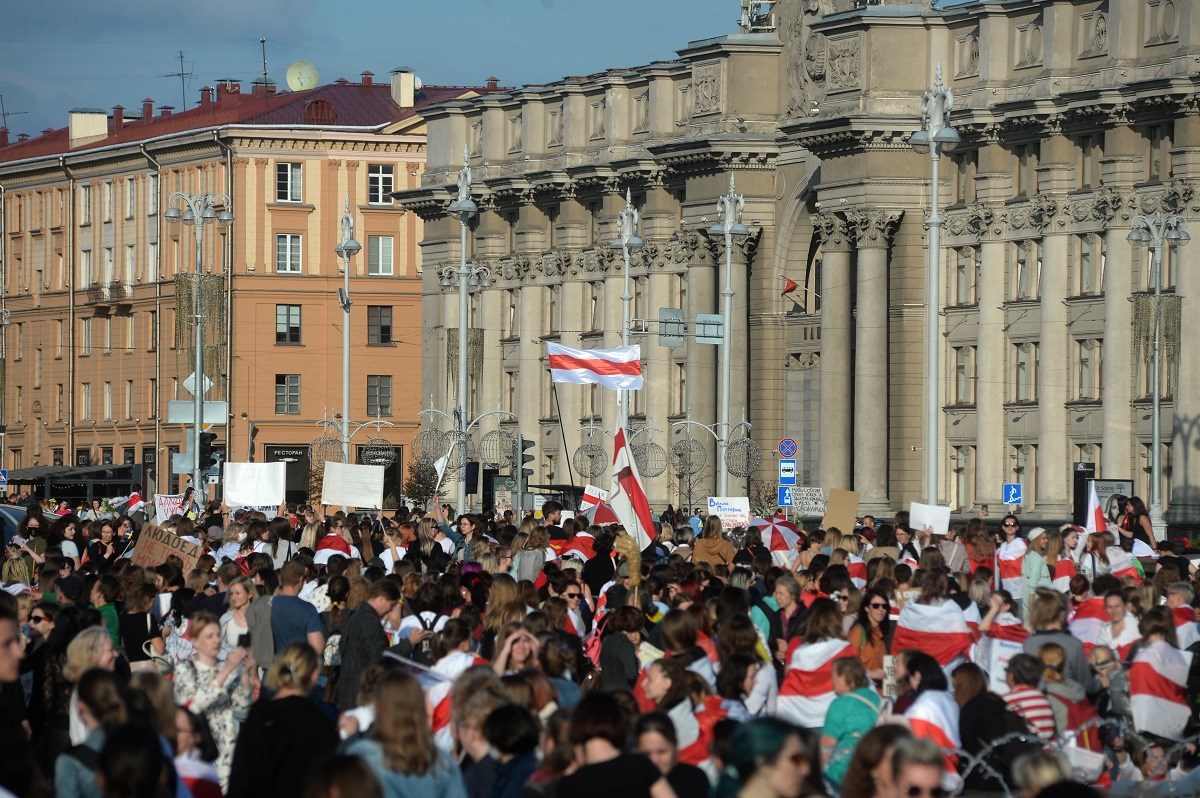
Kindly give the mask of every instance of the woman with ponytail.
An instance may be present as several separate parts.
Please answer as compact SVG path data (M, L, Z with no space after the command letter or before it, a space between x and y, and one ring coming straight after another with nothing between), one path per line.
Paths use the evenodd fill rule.
M290 644L277 656L263 683L273 696L256 701L240 730L230 773L227 798L273 795L302 795L317 765L335 752L339 740L334 722L309 699L320 672L320 660L308 642Z
M58 755L54 768L55 795L59 798L88 798L101 795L96 773L100 763L100 752L104 745L107 734L126 722L127 716L120 680L112 671L95 668L84 673L78 682L76 704L79 714L87 729L87 737L83 743L75 746Z
M814 754L810 733L777 718L759 718L739 726L732 734L729 759L713 794L718 798L798 798L824 794L817 785L821 784L819 762Z

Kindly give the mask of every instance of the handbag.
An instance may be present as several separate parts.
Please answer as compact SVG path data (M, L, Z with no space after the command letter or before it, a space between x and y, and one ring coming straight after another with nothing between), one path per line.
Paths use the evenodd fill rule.
M164 653L160 654L154 651L151 645L152 641L147 639L142 645L142 650L157 671L162 676L168 676L172 674L174 670L174 664Z

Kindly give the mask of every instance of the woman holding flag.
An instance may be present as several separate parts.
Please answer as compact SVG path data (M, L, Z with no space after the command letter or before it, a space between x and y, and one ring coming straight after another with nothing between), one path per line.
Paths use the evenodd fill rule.
M1009 591L1018 607L1023 606L1024 598L1026 592L1023 573L1024 561L1028 547L1026 540L1020 534L1019 520L1010 513L1004 517L1001 524L1002 540L996 551L997 564L1000 580L999 586Z
M779 716L804 728L818 730L824 726L828 709L835 697L832 675L832 664L837 658L858 656L854 648L847 643L842 633L842 613L834 602L827 598L817 598L809 609L803 632L803 644L798 640L792 642L786 658L787 667L777 702Z

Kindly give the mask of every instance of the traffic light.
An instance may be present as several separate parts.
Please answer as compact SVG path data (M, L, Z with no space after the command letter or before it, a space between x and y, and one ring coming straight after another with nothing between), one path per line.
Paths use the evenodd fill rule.
M523 493L527 491L529 478L534 474L533 468L526 468L525 463L532 463L535 459L534 455L527 453L527 450L532 448L536 445L535 441L520 437L518 440L518 445L521 487Z
M216 434L211 432L200 432L198 449L199 463L199 468L203 471L217 464L217 459L214 449Z

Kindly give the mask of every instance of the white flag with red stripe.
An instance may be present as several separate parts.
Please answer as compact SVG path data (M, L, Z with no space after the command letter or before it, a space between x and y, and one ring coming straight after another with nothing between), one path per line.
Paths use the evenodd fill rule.
M1103 643L1114 651L1121 662L1128 662L1133 648L1141 639L1138 620L1136 616L1127 612L1124 619L1124 623L1120 634L1114 636L1111 622L1107 624L1101 639Z
M1195 643L1200 640L1200 627L1196 623L1194 610L1190 605L1173 609L1173 615L1175 623L1177 640L1179 648L1185 650Z
M1109 522L1105 516L1098 497L1094 481L1089 486L1089 494L1088 505L1085 517L1085 532L1091 534L1106 531Z
M555 383L598 384L614 390L640 390L644 383L640 363L640 344L607 349L582 350L547 341L547 350L552 379Z
M1156 641L1140 648L1129 671L1130 693L1135 728L1140 732L1146 732L1170 739L1180 739L1190 716L1186 687L1192 654L1178 649L1164 641Z
M1106 554L1109 560L1112 575L1118 579L1122 579L1127 576L1132 577L1137 583L1141 581L1140 575L1130 555L1118 546L1113 546L1106 549Z
M474 665L487 663L486 661L466 652L453 652L439 660L432 668L432 672L444 679L430 685L426 690L427 696L432 712L429 720L437 747L448 753L453 752L454 742L450 725L452 716L451 691L455 680L466 670Z
M1023 642L1031 633L1018 618L1010 612L1003 612L993 619L992 625L986 634L989 638L1014 642Z
M854 553L848 554L847 567L849 576L854 586L861 590L865 589L867 582L867 569L866 564L862 558Z
M893 642L893 652L914 649L924 651L934 657L944 667L959 656L966 656L978 635L978 625L973 629L964 611L953 601L945 600L937 605L925 605L910 601L906 603L899 616Z
M618 428L614 438L614 448L613 475L608 504L625 530L637 543L639 550L643 550L651 544L656 535L651 508L643 487L634 457L627 444L624 428Z
M1006 541L997 548L997 560L1002 588L1008 591L1016 600L1020 601L1024 595L1023 560L1028 547L1025 541L1018 537L1011 542Z
M857 652L843 639L830 639L816 643L795 645L789 656L788 666L780 689L777 704L777 715L800 726L811 729L818 729L824 727L826 714L835 697L832 681L832 662L839 657L858 657Z
M926 690L920 694L904 714L915 737L933 740L941 749L958 749L962 747L959 730L959 707L949 692L938 690ZM948 772L954 772L957 758L954 754L946 754L945 767Z
M1069 593L1069 587L1070 581L1077 573L1077 567L1074 561L1068 558L1057 560L1053 567L1053 575L1052 588L1064 594Z
M1105 598L1095 597L1083 601L1076 610L1068 625L1070 633L1081 641L1087 654L1096 646L1104 644L1105 630L1110 621L1105 606Z

